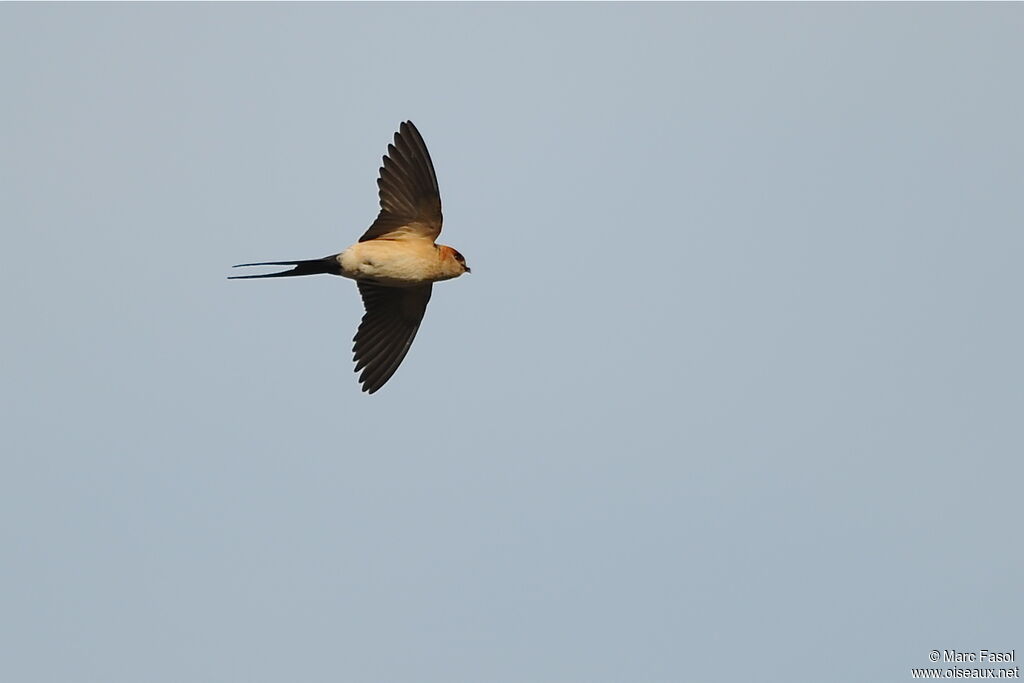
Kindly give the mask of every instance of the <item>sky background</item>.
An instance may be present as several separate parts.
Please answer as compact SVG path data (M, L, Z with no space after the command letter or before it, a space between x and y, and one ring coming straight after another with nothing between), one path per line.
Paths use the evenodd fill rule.
M1024 651L1021 536L1024 435L1024 160L1024 4L419 4L6 4L0 5L0 267L2 446L0 486L0 680L22 683L355 682L906 681L933 649ZM363 310L352 282L334 277L228 282L232 263L327 256L354 242L377 214L376 173L387 144L403 119L414 120L431 150L444 201L444 241L465 254L474 273L439 285L405 364L378 395L362 395L352 370L351 339Z

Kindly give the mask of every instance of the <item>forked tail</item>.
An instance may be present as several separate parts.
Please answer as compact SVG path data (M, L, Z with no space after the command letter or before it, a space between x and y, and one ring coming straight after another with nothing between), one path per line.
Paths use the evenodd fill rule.
M227 279L250 279L284 277L302 276L320 274L331 274L340 275L340 266L335 255L319 259L290 261L268 262L240 264L232 267L269 266L295 266L290 270L265 274L231 276Z

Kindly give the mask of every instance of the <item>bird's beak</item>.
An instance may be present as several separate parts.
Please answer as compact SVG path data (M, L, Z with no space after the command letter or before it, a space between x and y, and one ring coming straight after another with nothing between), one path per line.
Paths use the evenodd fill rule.
M468 266L464 268L466 273L470 273L472 272L470 268Z

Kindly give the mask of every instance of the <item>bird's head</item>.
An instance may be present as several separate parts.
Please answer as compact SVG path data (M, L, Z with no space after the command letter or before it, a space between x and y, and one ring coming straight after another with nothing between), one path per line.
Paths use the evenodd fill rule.
M438 245L442 255L442 259L446 262L447 270L451 271L451 277L457 277L464 273L470 273L471 269L469 268L463 255L453 248L443 245Z

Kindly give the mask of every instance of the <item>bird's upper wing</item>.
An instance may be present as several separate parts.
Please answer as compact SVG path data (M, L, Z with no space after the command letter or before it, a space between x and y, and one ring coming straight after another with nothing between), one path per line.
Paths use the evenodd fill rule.
M397 238L412 236L435 240L440 233L442 225L441 202L435 172L426 146L419 132L409 120L401 124L392 144L388 146L388 154L384 157L378 181L381 210L376 220L362 236L360 242L382 237Z
M354 339L355 372L362 370L359 380L363 390L372 394L383 386L395 372L407 353L416 335L431 295L432 283L413 287L388 287L362 282L357 282L366 310Z

